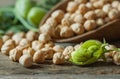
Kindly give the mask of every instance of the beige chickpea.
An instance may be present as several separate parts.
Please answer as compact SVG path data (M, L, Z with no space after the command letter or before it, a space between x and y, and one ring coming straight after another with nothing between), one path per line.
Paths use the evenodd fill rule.
M65 63L65 60L63 55L61 54L63 53L58 53L60 52L56 53L53 55L53 63L57 65L60 65Z
M84 23L84 27L86 31L90 31L96 28L97 26L96 22L94 21L96 20L88 20Z
M103 10L99 9L97 9L96 8L95 13L98 19L99 18L103 18L107 15L106 14Z
M97 25L100 26L104 25L105 23L104 19L102 18L98 18L96 21Z
M117 9L119 4L120 4L120 1L114 0L116 1L114 1L111 3L112 7Z
M39 51L36 51L33 57L33 62L36 63L44 63L45 59L45 51L37 50Z
M78 7L78 12L79 10L81 14L85 14L88 10L87 6L84 4L80 4Z
M58 23L60 23L62 18L64 17L64 11L62 10L58 10L54 11L51 15L51 17L55 19L57 22Z
M5 42L10 39L10 36L6 35L2 36L3 43L4 42Z
M100 9L105 5L106 1L104 0L101 0L94 2L93 5L95 8Z
M86 1L88 0L74 0L75 2L79 4L84 3L88 2Z
M36 40L38 36L38 33L37 33L33 31L28 31L26 34L26 39L31 42L34 40Z
M119 13L120 11L120 4L119 4L117 10L118 8Z
M120 52L116 52L113 57L113 60L116 65L120 65Z
M84 26L83 25L78 23L75 23L70 26L73 31L77 34L79 35L84 33L85 29L84 31Z
M53 48L54 51L57 52L61 52L61 53L64 51L64 47L60 45L55 45Z
M74 46L74 50L78 50L79 49L81 45L79 44L78 44Z
M51 40L51 37L47 34L40 34L38 40L42 43L46 43Z
M78 6L78 4L76 2L72 1L70 1L67 6L66 10L71 13L75 12L77 10Z
M14 40L16 44L17 46L21 40L25 37L25 33L24 32L20 32L15 34L12 36L13 41Z
M61 37L66 38L74 36L74 33L70 27L64 26L65 27L61 28L60 35Z
M116 19L119 15L119 11L115 9L112 9L108 14L109 18L112 20Z
M57 25L57 21L53 18L51 17L46 20L46 24L50 25L51 26L56 27Z
M45 34L49 34L50 36L54 36L55 34L55 28L54 27L47 24L45 24L41 26L40 29L40 33Z
M111 4L107 3L109 4L105 4L102 9L105 13L108 13L112 8Z
M48 60L52 59L55 52L51 47L48 47L44 48L41 50L45 52L45 59L49 59Z
M72 13L74 14L71 14L70 18L71 22L74 22L75 16L79 15L76 13Z
M61 24L64 26L69 26L70 24L70 20L68 18L64 18L61 20Z
M0 50L3 44L3 40L1 38L0 41Z
M89 12L85 13L84 17L86 18L84 19L90 20L94 20L96 17L96 15L94 11L87 11Z
M31 67L33 63L33 60L31 56L29 55L22 55L19 60L19 62L22 66L27 67Z
M88 9L89 10L94 10L95 9L92 2L88 2L87 1L86 6Z
M10 39L11 40L8 40L3 44L1 48L1 52L6 55L9 55L9 51L13 49L14 47L15 49L15 42L14 41Z
M44 46L44 44L39 41L35 40L37 41L33 41L32 44L32 49L34 49L36 51L42 49Z
M60 32L62 27L61 26L63 25L58 25L55 29L55 36L54 34L53 38L60 38Z
M12 61L17 62L18 62L20 57L22 56L22 52L19 50L15 48L11 50L10 51L9 57Z
M54 47L55 44L51 41L48 42L43 46L48 47Z
M82 24L85 22L85 18L81 15L76 15L74 19L74 22Z
M33 56L35 52L32 48L29 47L28 49L24 49L23 51L23 55L26 54L27 54L33 57Z
M68 13L68 12L64 14L64 18L70 19L71 13Z
M63 53L63 57L64 56L66 60L69 60L71 56L71 54L74 50L74 47L72 46L68 46L64 49Z

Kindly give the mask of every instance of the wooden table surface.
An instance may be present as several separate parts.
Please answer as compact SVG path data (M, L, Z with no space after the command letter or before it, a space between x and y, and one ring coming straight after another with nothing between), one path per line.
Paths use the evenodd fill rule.
M20 65L19 63L13 62L6 56L4 56L4 55L0 53L0 79L119 79L120 75L119 76L120 72L120 66L116 66L116 65L110 62L106 63L107 62L98 62L89 66L82 67L80 66L76 66L69 63L67 63L64 65L53 65L51 61L47 61L43 64L35 64L30 68L26 68ZM116 42L118 43L114 43L117 44L119 47L120 43L120 42Z

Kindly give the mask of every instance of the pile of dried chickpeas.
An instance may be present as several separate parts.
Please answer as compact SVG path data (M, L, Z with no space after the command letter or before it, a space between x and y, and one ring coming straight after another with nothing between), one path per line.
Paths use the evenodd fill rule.
M0 39L0 43L1 53L7 56L9 56L10 60L15 61L13 62L18 62L25 67L30 67L35 63L41 64L45 62L47 60L52 60L53 62L53 64L60 65L58 64L63 64L70 58L70 54L75 50L79 48L80 44L76 45L75 47L71 46L67 46L65 49L64 47L59 45L55 45L51 40L51 37L47 34L39 34L35 32L31 31L26 32L28 33L21 32L11 35L7 35L7 34L2 37L2 39Z
M120 8L120 1L116 0L74 0L69 2L66 8L66 11L60 10L60 9L53 12L50 17L46 20L45 24L44 24L40 27L40 31L41 33L45 33L49 34L52 38L58 38L56 39L63 38L67 38L72 37L78 35L80 35L84 33L95 29L102 26L103 25L115 19L119 16Z

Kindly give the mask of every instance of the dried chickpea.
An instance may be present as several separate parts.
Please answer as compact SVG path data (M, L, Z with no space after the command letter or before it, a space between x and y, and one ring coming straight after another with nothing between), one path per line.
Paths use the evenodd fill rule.
M75 16L79 15L77 13L73 13L72 15L71 13L70 20L73 21L74 21L75 17Z
M53 38L60 38L60 34L61 28L59 24L58 27L55 28L55 36L54 34ZM62 25L61 24L61 26L62 26Z
M54 51L57 52L61 52L61 53L64 51L64 47L60 45L55 45L53 48Z
M85 22L85 18L81 15L76 15L74 19L74 22L82 24Z
M88 10L87 6L84 4L80 4L78 8L78 12L79 10L81 14L85 14Z
M71 13L65 13L64 18L70 19Z
M40 34L38 40L42 43L46 43L51 40L51 37L47 34Z
M99 17L96 21L97 25L100 26L104 25L105 23L104 19L100 18Z
M33 60L31 56L29 55L22 55L19 60L19 62L22 66L27 67L31 67L33 63Z
M10 39L11 40L7 40L3 45L1 48L1 52L6 55L9 55L9 51L12 50L15 46L15 42L14 41Z
M85 3L89 0L74 0L75 2L81 4L81 3Z
M48 47L54 47L55 44L51 41L48 42L43 46Z
M96 22L94 21L96 20L88 20L84 23L84 27L86 31L90 31L96 28L97 26Z
M105 13L108 13L112 8L111 4L105 4L102 9Z
M99 9L97 9L96 8L95 13L98 19L99 18L103 18L107 15L106 14L103 10Z
M88 2L87 1L86 6L88 9L89 10L94 10L95 9L92 2Z
M37 41L33 41L32 44L32 49L34 49L36 51L42 49L44 46L44 44L39 41L35 40Z
M32 48L29 47L28 49L24 49L23 51L23 55L26 54L30 55L32 58L35 52Z
M57 65L60 65L65 63L65 60L63 55L61 55L63 54L58 52L54 54L53 57L53 63Z
M84 31L84 26L83 25L78 23L75 23L70 26L73 31L77 34L79 35L84 33L85 29Z
M21 40L25 37L25 33L23 32L19 32L21 33L17 33L12 36L12 38L15 42L17 46Z
M36 32L32 31L28 31L26 34L26 39L31 42L32 42L32 41L37 39L38 35Z
M64 28L61 28L60 35L61 37L66 38L74 36L74 33L71 28L70 28L66 26L62 27Z
M96 15L94 11L87 11L89 12L85 13L84 17L88 20L94 20L96 17Z
M36 63L44 63L45 59L45 52L43 51L39 50L37 51L36 51L33 57L33 62Z
M71 13L72 13L76 11L78 7L78 3L73 1L70 1L67 6L67 9L66 10Z
M5 42L10 39L10 36L6 35L2 36L3 43L4 42Z
M64 26L69 26L70 24L70 20L68 18L64 18L61 20L61 24Z
M112 7L117 9L117 8L120 3L120 2L116 0L111 3Z
M112 9L108 14L109 18L112 20L116 19L119 15L119 11L115 9Z
M0 50L3 44L3 40L1 38L0 41Z
M51 17L46 20L46 24L50 25L51 26L56 27L57 25L57 21L53 18Z
M48 60L52 59L55 52L52 48L49 47L45 48L44 48L41 50L45 52L45 59L49 59Z
M120 52L116 52L113 57L113 60L116 65L120 65Z
M74 46L74 49L77 50L80 48L80 44L78 44Z
M60 10L58 10L54 11L51 15L51 17L55 19L57 22L58 23L60 23L62 18L64 17L64 11Z
M119 13L120 11L120 4L119 4L117 10L118 8Z
M64 49L63 53L63 57L64 56L66 60L69 60L71 56L71 54L74 50L74 47L72 46L68 46Z
M12 61L17 62L18 62L20 57L22 56L22 52L19 50L15 48L11 50L10 51L9 57Z
M100 8L100 9L105 5L106 1L104 0L100 0L95 2L94 1L93 6L96 8Z

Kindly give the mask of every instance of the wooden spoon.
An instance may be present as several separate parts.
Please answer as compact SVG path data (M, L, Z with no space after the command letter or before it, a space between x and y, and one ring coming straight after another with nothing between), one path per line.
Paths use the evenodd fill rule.
M111 42L113 41L117 41L120 40L120 19L116 19L104 25L99 27L99 28L93 30L85 33L81 35L79 35L69 38L54 39L52 40L55 42L79 42L84 41L90 39L104 40L103 39L104 37L107 41ZM48 18L51 16L52 12L58 9L60 9L65 11L67 10L65 10L69 1L72 1L70 0L65 0L63 1L58 4L45 16L40 24L41 25L43 25L47 19Z

